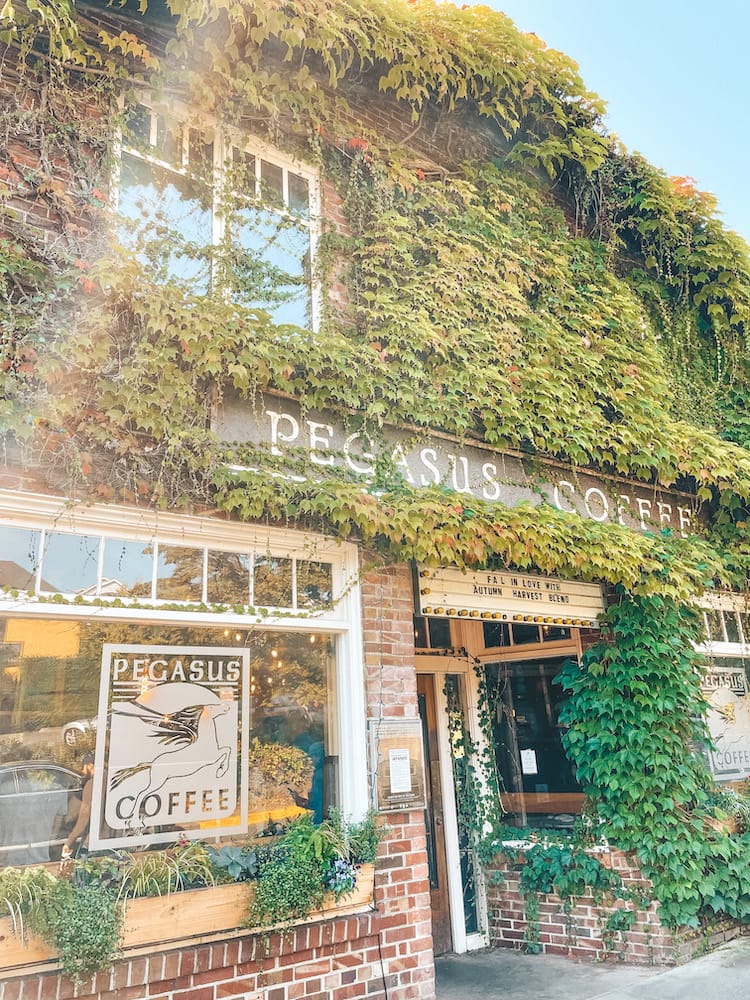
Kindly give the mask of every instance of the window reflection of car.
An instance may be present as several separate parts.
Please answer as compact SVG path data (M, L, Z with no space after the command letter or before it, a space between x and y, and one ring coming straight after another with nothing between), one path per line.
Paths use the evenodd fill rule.
M69 747L76 747L81 737L87 734L95 732L97 727L97 717L74 720L67 723L62 727L61 737L64 743Z
M40 863L58 860L67 834L74 824L80 807L83 779L80 774L53 762L25 761L0 765L0 866Z

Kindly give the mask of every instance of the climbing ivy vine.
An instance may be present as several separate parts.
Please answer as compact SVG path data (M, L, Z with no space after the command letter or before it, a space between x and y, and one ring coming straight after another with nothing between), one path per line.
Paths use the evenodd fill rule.
M487 8L402 0L171 0L138 7L7 0L0 7L0 85L7 96L0 111L0 442L8 459L42 469L51 484L85 497L183 507L210 504L241 519L269 518L351 535L396 558L467 566L508 564L618 585L624 598L611 617L614 640L567 669L569 751L613 838L639 851L669 920L693 923L705 909L746 915L750 880L738 845L702 836L700 815L706 777L688 750L700 712L690 616L677 605L713 585L745 586L750 560L746 523L750 496L748 322L750 271L747 246L717 220L714 202L685 178L672 179L613 142L602 125L603 104L585 88L572 61ZM327 198L338 198L349 225L322 233L317 276L330 296L319 331L275 325L267 311L173 280L159 281L148 266L120 247L109 195L118 133L142 90L183 101L232 134L250 133L320 168ZM265 453L262 476L249 446L221 443L212 429L214 409L228 393L256 402L267 388L292 395L303 405L356 413L374 435L391 423L441 431L490 445L695 491L708 513L705 537L684 539L584 521L546 505L504 508L433 489L415 491L390 467L364 489L344 474L311 479L302 461L293 480ZM395 111L392 135L365 124L372 101Z
M570 695L561 712L561 722L568 727L562 739L584 790L595 802L602 834L623 849L637 852L645 876L652 880L662 920L670 925L697 926L702 916L722 913L745 920L750 919L750 867L747 835L733 838L706 828L708 797L712 782L701 752L708 744L704 702L700 690L702 663L692 644L700 638L699 616L691 609L659 595L639 598L624 595L606 614L612 640L586 651L580 664L568 661L558 678Z

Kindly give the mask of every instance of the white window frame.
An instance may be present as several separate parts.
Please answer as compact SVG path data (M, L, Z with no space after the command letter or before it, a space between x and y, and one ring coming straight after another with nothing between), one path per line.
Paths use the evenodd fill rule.
M99 534L109 537L247 552L255 552L331 563L333 578L333 605L313 612L251 614L159 608L159 602L150 602L148 606L114 607L105 602L50 603L35 596L0 591L0 614L11 617L88 619L153 624L209 625L269 631L313 631L335 637L337 700L337 736L340 749L339 788L340 803L344 814L358 820L364 816L369 806L367 757L363 646L357 546L316 534L245 523L120 506L71 502L54 497L0 490L0 524L31 530L47 529L82 534Z
M321 285L316 276L317 251L321 230L321 188L319 171L310 165L279 151L261 140L225 130L211 122L195 119L185 104L178 102L166 105L141 95L137 102L151 112L150 141L155 146L157 134L157 117L162 116L182 126L182 159L179 165L159 158L127 144L120 134L116 149L116 171L112 186L114 211L119 210L119 193L120 165L123 153L185 177L189 177L189 133L191 128L203 129L213 136L212 227L212 246L218 246L223 239L226 229L226 220L217 203L224 169L231 166L233 147L254 156L255 162L256 195L248 195L249 200L257 199L258 204L306 229L309 235L310 255L310 326L314 333L320 328L322 301ZM263 204L261 194L261 159L282 169L282 194L284 208ZM289 211L289 173L296 173L307 181L309 194L309 214L306 218Z

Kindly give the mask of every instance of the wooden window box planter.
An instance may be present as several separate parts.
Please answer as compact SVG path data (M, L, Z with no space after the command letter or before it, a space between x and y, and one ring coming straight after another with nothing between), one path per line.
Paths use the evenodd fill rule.
M252 883L245 882L187 891L156 897L145 897L129 900L126 907L122 941L122 953L128 956L174 948L183 943L195 944L252 933L252 929L242 927L253 893ZM0 918L0 980L31 971L30 966L50 968L57 964L57 955L44 941L30 935L25 943L15 934L11 917ZM361 866L355 890L337 902L332 895L321 910L311 913L305 922L317 921L364 911L373 904L374 864Z

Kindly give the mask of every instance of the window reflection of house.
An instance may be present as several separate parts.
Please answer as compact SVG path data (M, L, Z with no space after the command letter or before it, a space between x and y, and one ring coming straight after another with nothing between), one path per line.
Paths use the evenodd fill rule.
M35 586L36 570L23 567L11 560L0 560L0 587L22 590L33 590ZM48 591L56 591L55 586L42 578L41 589Z
M129 590L127 586L119 580L105 577L102 577L98 587L95 585L84 590L80 591L81 596L86 597L105 596L124 596L128 594Z

